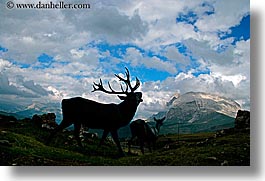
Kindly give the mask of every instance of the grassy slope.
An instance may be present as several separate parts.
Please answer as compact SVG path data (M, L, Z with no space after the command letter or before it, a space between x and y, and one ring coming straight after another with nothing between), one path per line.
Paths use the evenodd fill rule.
M228 135L214 139L212 133L205 133L185 135L171 135L160 137L157 144L158 149L151 153L147 151L145 155L140 154L138 149L133 150L136 154L126 156L119 158L117 155L117 149L114 144L109 143L97 149L98 140L91 140L84 144L84 149L79 148L76 144L75 140L72 140L69 132L59 133L49 146L43 144L49 133L32 125L30 121L23 121L25 122L14 123L0 127L0 140L8 140L9 144L0 144L0 152L1 156L0 165L134 165L138 166L153 165L179 165L183 166L210 165L250 165L250 140L249 133L242 132ZM205 140L208 138L207 143Z

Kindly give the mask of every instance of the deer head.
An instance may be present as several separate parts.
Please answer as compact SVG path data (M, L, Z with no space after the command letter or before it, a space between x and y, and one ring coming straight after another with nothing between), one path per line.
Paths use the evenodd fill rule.
M136 76L136 82L135 86L132 86L130 80L130 75L129 71L125 66L126 72L125 71L126 78L124 78L118 75L119 74L114 74L119 80L125 83L126 87L125 90L122 85L120 83L121 91L115 91L111 86L109 82L108 83L109 90L106 90L103 86L101 78L99 83L94 83L92 92L99 91L101 91L108 94L118 94L118 97L122 100L131 100L136 101L137 105L141 102L143 101L142 98L142 93L140 92L135 92L138 87L140 86L140 82L138 78ZM121 96L121 94L127 95L125 96ZM128 89L130 89L130 93L129 91Z
M154 116L154 120L156 123L156 128L159 133L160 130L160 128L163 124L163 120L164 121L166 117L160 118L162 119L156 119Z

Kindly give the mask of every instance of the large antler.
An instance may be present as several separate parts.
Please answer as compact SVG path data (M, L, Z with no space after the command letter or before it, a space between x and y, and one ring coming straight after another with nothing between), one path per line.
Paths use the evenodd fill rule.
M93 88L95 88L91 91L93 92L97 91L101 91L109 94L127 94L128 86L127 87L125 91L123 89L121 85L122 92L114 91L110 85L109 81L108 84L108 85L110 89L110 91L105 89L103 86L102 81L100 78L100 83L96 83L94 82Z
M108 83L109 89L111 90L106 90L103 86L101 78L99 83L95 83L95 81L93 87L95 89L91 91L93 92L97 91L101 91L109 94L128 94L128 87L130 88L131 92L133 92L140 86L140 82L138 78L136 76L136 84L133 88L131 85L130 80L130 75L128 70L125 66L126 72L125 71L126 77L126 79L123 78L116 74L115 75L115 76L120 79L118 80L125 82L126 86L126 89L124 90L122 85L120 85L122 90L121 92L113 90L109 82Z
M130 78L129 70L125 67L126 71L125 73L126 75L126 79L123 78L116 74L114 75L118 78L120 79L118 80L125 82L126 85L129 86L130 89L132 93L133 92L140 86L140 82L138 78L136 76L136 84L133 88L131 85Z

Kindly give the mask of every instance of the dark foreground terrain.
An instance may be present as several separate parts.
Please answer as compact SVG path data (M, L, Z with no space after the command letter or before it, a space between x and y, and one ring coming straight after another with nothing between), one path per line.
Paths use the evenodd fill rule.
M178 135L166 135L160 136L157 142L157 148L151 154L147 149L145 155L142 155L137 147L134 147L133 154L127 154L128 149L125 140L123 143L123 148L126 154L126 157L119 157L116 147L110 139L106 144L99 148L97 146L99 142L99 138L88 138L83 141L84 149L78 147L71 131L66 131L59 133L49 145L44 145L45 141L51 131L46 128L42 128L36 125L31 119L17 120L8 120L4 120L0 118L0 165L12 166L19 166L23 165L32 166L55 165L67 165L84 166L82 165L101 166L145 166L149 165L186 166L250 166L250 137L249 130L237 130L233 129L223 130L213 133L205 133Z

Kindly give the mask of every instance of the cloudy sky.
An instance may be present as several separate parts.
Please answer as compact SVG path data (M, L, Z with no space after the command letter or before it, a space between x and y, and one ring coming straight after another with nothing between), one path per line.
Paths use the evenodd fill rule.
M29 107L60 103L63 98L79 96L106 103L119 103L120 101L116 96L92 91L93 82L98 82L99 78L105 81L110 81L114 88L119 89L118 82L113 73L124 73L124 66L130 70L132 81L135 81L136 75L142 83L138 90L143 92L144 102L140 104L136 117L141 117L145 118L163 109L166 104L175 93L183 94L190 91L212 93L227 97L237 101L243 109L249 109L250 105L250 8L249 0L98 0L80 0L76 1L64 0L65 3L90 3L90 9L49 9L44 10L36 9L6 9L6 1L1 1L0 8L0 110L4 111L13 112L24 109ZM14 3L37 2L40 0L13 0ZM41 0L43 4L52 0ZM59 1L53 0L54 4Z

